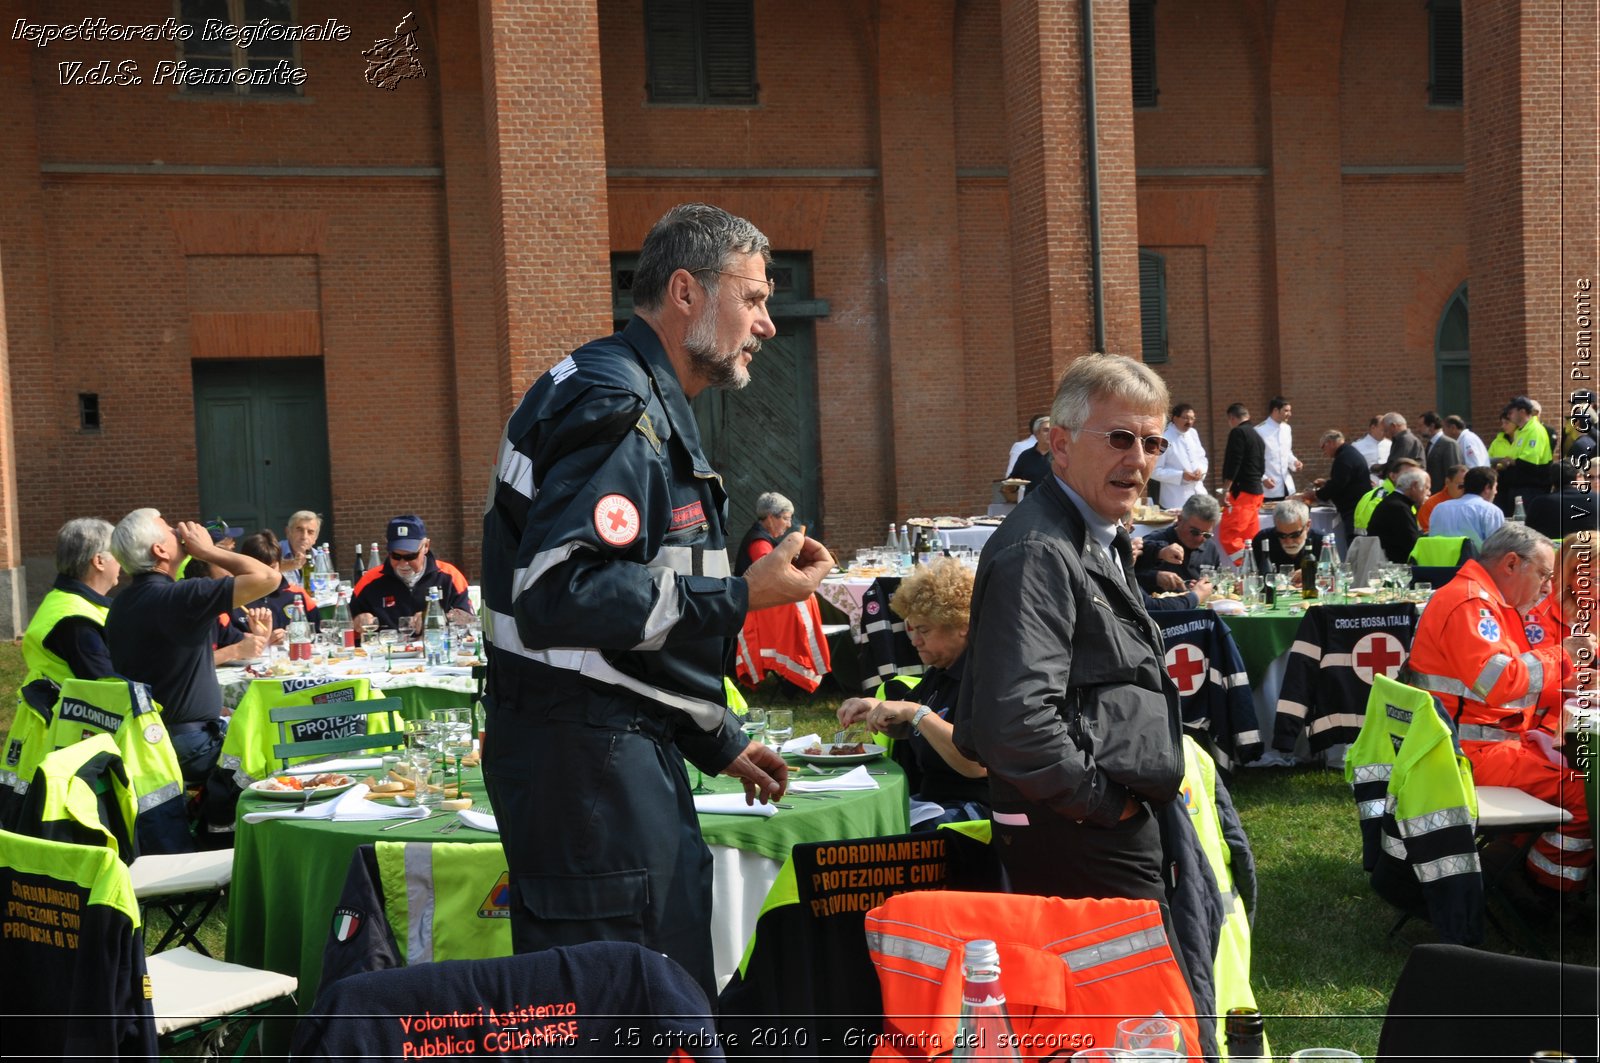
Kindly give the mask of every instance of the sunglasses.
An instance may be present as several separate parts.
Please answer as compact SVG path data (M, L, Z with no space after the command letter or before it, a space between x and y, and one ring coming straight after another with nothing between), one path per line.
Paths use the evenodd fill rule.
M414 561L420 556L420 552L414 552L406 553L394 551L390 551L389 556L392 560L406 562Z
M1302 537L1306 532L1306 528L1291 530L1276 530L1275 535L1281 540L1287 540Z
M1195 528L1186 526L1180 529L1184 535L1197 536L1203 540L1211 540L1214 536L1214 532L1210 531L1202 531Z
M1104 436L1109 446L1116 451L1128 451L1137 440L1145 453L1153 456L1162 454L1168 449L1169 441L1162 435L1139 436L1130 431L1122 429L1103 431L1080 429L1081 431Z

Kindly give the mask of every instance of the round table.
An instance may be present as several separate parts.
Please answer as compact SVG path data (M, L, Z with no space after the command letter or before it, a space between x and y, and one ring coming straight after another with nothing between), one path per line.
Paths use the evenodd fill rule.
M247 792L240 798L229 901L227 959L299 977L298 1003L302 1013L313 1005L320 982L323 950L352 855L359 845L382 840L416 843L453 842L498 844L498 835L466 828L444 836L436 833L444 818L416 822L392 821L268 820L253 824L243 821L243 814L282 806ZM791 847L797 843L899 834L908 830L908 793L905 775L887 757L872 765L879 790L835 792L827 796L786 795L782 803L789 806L770 817L701 814L700 829L713 854L713 941L718 981L731 977L754 930L762 905ZM465 787L477 799L476 810L489 811L478 771L467 770ZM742 792L739 781L719 776L703 780L712 792Z
M470 667L456 666L426 668L413 661L396 662L397 671L309 670L298 677L309 678L325 672L329 679L366 678L375 690L388 697L398 697L402 701L401 714L405 719L426 719L431 709L464 706L470 704L475 693L475 686ZM224 706L230 711L237 706L253 678L238 667L224 666L216 669ZM272 679L288 678L273 675Z

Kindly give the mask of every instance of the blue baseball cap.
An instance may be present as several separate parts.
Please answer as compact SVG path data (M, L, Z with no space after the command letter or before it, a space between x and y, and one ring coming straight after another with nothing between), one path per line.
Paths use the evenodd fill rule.
M425 526L421 519L413 514L396 516L387 523L387 542L389 550L406 553L420 551L423 540L427 537Z

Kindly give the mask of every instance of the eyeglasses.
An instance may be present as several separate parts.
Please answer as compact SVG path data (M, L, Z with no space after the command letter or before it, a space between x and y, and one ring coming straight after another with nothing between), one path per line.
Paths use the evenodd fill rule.
M405 562L415 561L420 555L420 551L406 553L404 552L390 551L389 556L391 560Z
M1209 540L1213 538L1215 532L1209 531L1202 531L1191 526L1184 526L1179 529L1183 534L1190 535L1197 535L1203 540Z
M767 298L771 297L775 290L775 282L769 278L754 278L710 267L704 267L688 271L693 274L704 272L712 272L723 276L727 276L745 280L763 286Z
M1155 456L1164 453L1169 445L1169 441L1163 435L1151 435L1141 437L1130 431L1123 429L1104 431L1085 429L1078 430L1104 436L1109 446L1114 450L1123 451L1129 450L1137 439L1140 443L1145 454Z
M1292 530L1276 529L1274 534L1281 540L1287 540L1301 537L1305 534L1307 529L1304 527Z

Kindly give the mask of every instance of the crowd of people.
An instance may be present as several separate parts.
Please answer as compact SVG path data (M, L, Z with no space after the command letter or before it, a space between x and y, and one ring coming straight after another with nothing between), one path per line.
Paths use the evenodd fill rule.
M1343 555L1357 530L1375 536L1390 559L1405 560L1423 530L1473 539L1476 554L1425 610L1410 656L1414 682L1438 696L1482 782L1518 786L1570 809L1575 819L1535 847L1538 881L1564 890L1582 886L1593 860L1581 787L1550 750L1562 735L1562 690L1592 687L1595 540L1592 396L1575 405L1559 436L1542 428L1537 402L1518 396L1487 447L1455 416L1422 415L1426 441L1395 411L1376 416L1358 441L1330 429L1320 439L1330 473L1309 483L1293 442L1291 401L1274 396L1261 422L1233 402L1216 498L1192 405L1173 402L1159 374L1130 358L1090 353L1074 360L1006 468L1031 487L986 545L974 574L953 561L925 566L892 599L927 673L841 705L838 719L905 739L927 823L988 818L1011 889L1051 896L1168 899L1174 842L1163 826L1186 773L1180 707L1151 610L1203 604L1210 590L1200 569L1253 555L1258 566L1291 564L1330 545L1311 525L1311 504L1329 502L1341 517L1332 544ZM751 616L808 602L835 559L793 521L789 499L764 494L751 530L729 555L726 491L704 456L689 401L708 389L744 387L771 323L768 239L749 221L700 203L671 209L646 236L633 280L634 319L620 332L582 345L534 382L506 424L484 520L482 613L487 649L485 780L509 865L511 933L518 952L603 939L637 941L677 959L713 998L710 853L700 835L686 766L739 779L750 802L781 798L789 772L779 753L745 734L724 693L725 662ZM165 519L143 508L119 521L73 520L60 530L57 580L24 640L31 677L119 675L150 686L189 783L206 779L227 728L215 668L221 654L256 655L308 601L298 577L321 530L316 514L295 514L283 534ZM470 609L462 572L433 556L423 520L409 513L388 522L386 559L354 585L354 618L413 631L433 589L453 611ZM1132 512L1153 491L1181 512L1170 528L1137 542L1127 533ZM1591 525L1556 548L1545 528L1566 529L1581 498ZM1271 528L1259 526L1264 502L1273 501ZM132 582L109 600L120 569Z

